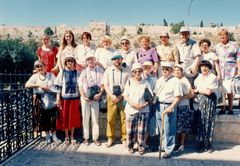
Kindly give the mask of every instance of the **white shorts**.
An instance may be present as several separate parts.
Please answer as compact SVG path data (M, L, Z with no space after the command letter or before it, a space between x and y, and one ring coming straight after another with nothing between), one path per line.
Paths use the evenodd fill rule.
M226 94L227 93L228 94L233 92L232 85L232 80L224 80L222 81L223 89L224 93Z

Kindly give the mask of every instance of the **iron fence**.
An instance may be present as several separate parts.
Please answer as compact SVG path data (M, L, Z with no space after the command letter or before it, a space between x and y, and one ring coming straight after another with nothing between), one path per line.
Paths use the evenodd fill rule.
M33 111L33 103L32 92L24 88L24 85L31 75L26 73L18 73L0 73L0 163L2 162L27 145L37 138L41 135L38 133L34 134Z

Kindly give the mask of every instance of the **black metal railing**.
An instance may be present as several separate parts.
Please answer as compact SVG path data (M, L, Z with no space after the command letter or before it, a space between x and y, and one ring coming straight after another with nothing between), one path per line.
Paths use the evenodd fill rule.
M0 73L0 163L2 162L27 145L36 139L40 137L40 133L34 133L33 112L33 101L32 92L24 88L25 83L30 76L30 74L21 74L13 73L15 74Z

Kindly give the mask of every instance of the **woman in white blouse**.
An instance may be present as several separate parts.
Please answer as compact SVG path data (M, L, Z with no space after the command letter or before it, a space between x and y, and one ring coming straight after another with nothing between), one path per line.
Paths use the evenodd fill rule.
M201 73L195 80L194 82L195 90L197 101L199 105L198 109L200 112L199 126L198 133L198 138L200 142L199 147L199 152L208 151L209 153L213 152L212 145L213 131L215 122L216 110L216 105L217 99L215 93L218 87L218 82L217 78L211 71L212 66L210 62L206 60L202 60L200 65Z
M149 84L146 80L142 78L142 71L143 73L142 65L139 63L134 63L132 67L132 71L133 77L126 84L125 89L123 94L124 98L127 102L124 112L126 113L127 139L127 143L128 151L131 155L134 152L133 149L134 144L137 139L138 145L138 151L140 155L143 155L145 150L146 138L147 129L149 113L149 108L148 103L143 97L146 90L144 89L148 89L152 96L153 94L151 88Z

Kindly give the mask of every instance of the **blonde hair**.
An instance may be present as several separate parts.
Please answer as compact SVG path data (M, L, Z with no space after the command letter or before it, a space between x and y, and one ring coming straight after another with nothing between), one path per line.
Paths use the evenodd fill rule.
M150 36L144 35L143 35L138 38L138 42L141 43L142 39L144 39L148 41L150 44Z
M228 30L223 28L224 29L221 29L218 33L219 37L220 36L223 34L227 35L229 38L229 34Z
M100 45L103 46L103 42L106 41L110 42L112 45L112 38L106 35L104 37L103 35L100 39Z

